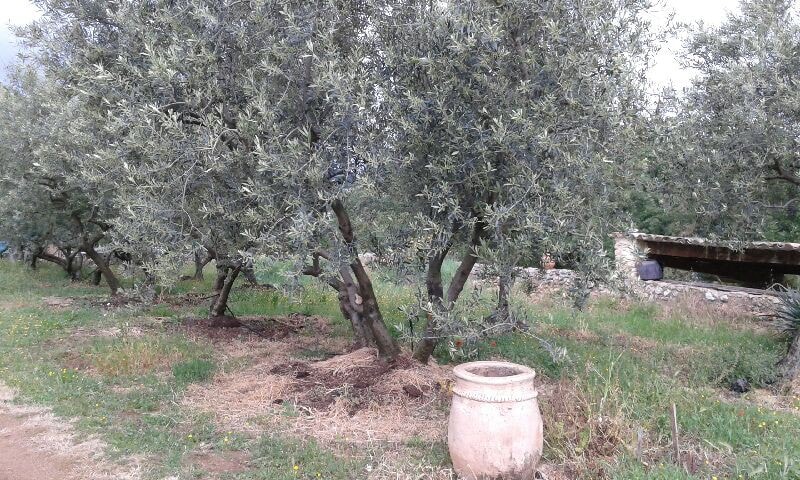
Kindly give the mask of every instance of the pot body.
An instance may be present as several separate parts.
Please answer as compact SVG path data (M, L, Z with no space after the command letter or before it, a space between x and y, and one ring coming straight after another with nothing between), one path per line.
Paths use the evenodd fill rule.
M473 480L526 480L533 479L543 448L543 426L534 385L535 371L523 366L504 362L475 362L457 366L454 370L456 381L453 391L453 399L448 428L448 446L455 470L461 478Z

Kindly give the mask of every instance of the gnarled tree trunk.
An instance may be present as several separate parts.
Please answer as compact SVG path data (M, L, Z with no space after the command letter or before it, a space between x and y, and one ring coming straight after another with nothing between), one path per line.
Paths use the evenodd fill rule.
M222 328L237 327L242 324L232 316L227 315L229 297L234 284L242 268L241 262L231 266L228 262L218 260L217 269L217 276L215 280L214 289L216 294L213 298L210 308L209 317L212 326Z
M97 282L99 285L99 275L102 275L105 279L111 291L112 296L117 295L121 287L120 282L111 268L107 259L97 252L93 246L86 245L84 251L89 258L94 262L97 267L97 271L95 273L95 277L98 281Z
M38 259L44 260L48 262L53 263L66 270L67 266L67 262L65 259L58 256L47 253L44 249L40 249L35 255Z
M485 233L486 225L480 217L474 227L468 250L465 254L447 290L446 296L443 297L443 290L441 274L441 269L445 258L450 247L439 253L435 254L429 262L426 280L426 284L429 297L435 309L441 311L452 308L453 304L457 301L478 259L477 250ZM429 314L427 318L425 333L414 351L413 357L424 364L428 362L438 343L438 326L434 315Z
M339 295L340 307L345 315L350 320L354 335L355 343L357 347L361 347L376 346L376 341L374 335L366 323L364 317L363 302L357 292L358 288L348 268L342 266L340 273L342 280Z
M194 257L195 268L195 272L193 278L196 280L203 280L204 276L203 272L206 265L211 262L212 258L209 254L203 254L199 252L195 252Z
M361 313L364 323L371 333L379 352L381 356L391 361L395 359L399 353L399 347L390 333L383 319L370 277L359 257L356 242L355 236L349 216L343 203L338 199L331 202L331 208L336 216L340 232L349 251L351 260L350 268L356 281L352 283L357 286L358 292L361 298Z
M358 288L352 276L349 266L342 266L339 270L339 278L332 275L325 278L325 282L337 291L337 296L343 317L351 323L354 339L354 343L357 348L375 346L375 340L364 319L361 298L358 294ZM313 264L303 270L303 274L319 278L323 275L323 271L320 265L320 258L331 259L328 254L316 251L313 255Z
M76 249L75 251L68 247L59 249L64 256L64 262L62 267L70 280L74 282L80 280L80 272L82 268L82 264L77 261L80 256L80 250Z

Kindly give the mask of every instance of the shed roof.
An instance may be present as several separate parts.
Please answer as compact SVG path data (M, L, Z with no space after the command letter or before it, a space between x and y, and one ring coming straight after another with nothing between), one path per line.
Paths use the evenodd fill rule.
M793 251L800 252L800 243L778 242L766 242L762 241L750 242L713 240L696 237L681 237L649 234L640 232L632 232L625 235L635 239L650 242L691 246L715 247L736 250L762 250L785 251Z

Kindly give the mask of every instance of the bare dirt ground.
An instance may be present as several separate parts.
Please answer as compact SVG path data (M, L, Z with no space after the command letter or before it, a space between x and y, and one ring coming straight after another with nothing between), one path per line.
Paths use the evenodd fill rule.
M0 382L0 480L77 480L81 479L112 480L134 480L139 478L139 469L135 464L126 469L106 463L101 457L107 446L95 438L81 439L76 437L71 424L53 415L49 410L42 408L21 406L13 404L14 392Z
M36 450L30 446L29 436L38 434L32 429L26 427L22 419L6 414L0 414L0 480L45 480L67 478L77 478L75 475L78 469L75 460L67 457L55 456Z

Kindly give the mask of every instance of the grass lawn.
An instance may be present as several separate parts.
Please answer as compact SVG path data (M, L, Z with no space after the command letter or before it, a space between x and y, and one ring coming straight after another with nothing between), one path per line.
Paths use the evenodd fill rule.
M69 282L59 270L44 266L34 273L20 265L0 260L0 381L17 391L16 403L45 406L61 417L72 419L79 434L98 436L105 444L109 462L138 462L143 478L297 479L414 478L450 478L444 432L448 401L403 399L396 407L374 406L346 389L329 408L344 408L340 396L356 406L349 416L327 417L290 399L303 396L286 383L279 402L259 402L252 392L275 388L281 373L272 358L282 354L293 365L314 365L347 347L348 328L340 316L334 293L311 282L292 298L262 289L235 289L231 305L238 316L271 317L300 313L328 320L322 328L308 327L280 338L210 338L180 327L182 318L206 315L211 281L181 283L167 301L151 306L109 304L105 288ZM785 342L754 322L731 313L672 309L604 298L594 300L585 312L576 313L557 302L518 297L516 301L531 321L530 334L513 333L474 344L474 359L501 358L531 366L538 372L546 442L543 469L552 478L672 479L704 478L800 479L800 397L775 396L770 389L773 366L787 347ZM377 290L387 320L398 325L405 320L399 307L413 302L415 289L397 284L378 272ZM673 460L669 409L676 404L681 435L682 466ZM727 391L731 381L745 377L756 389L740 397ZM387 428L363 426L377 413L392 414ZM240 396L253 399L253 405L236 400L236 385L245 377L252 381ZM566 358L556 361L540 338L567 350ZM446 351L437 352L440 365L452 361ZM275 282L275 272L260 272L264 278Z

